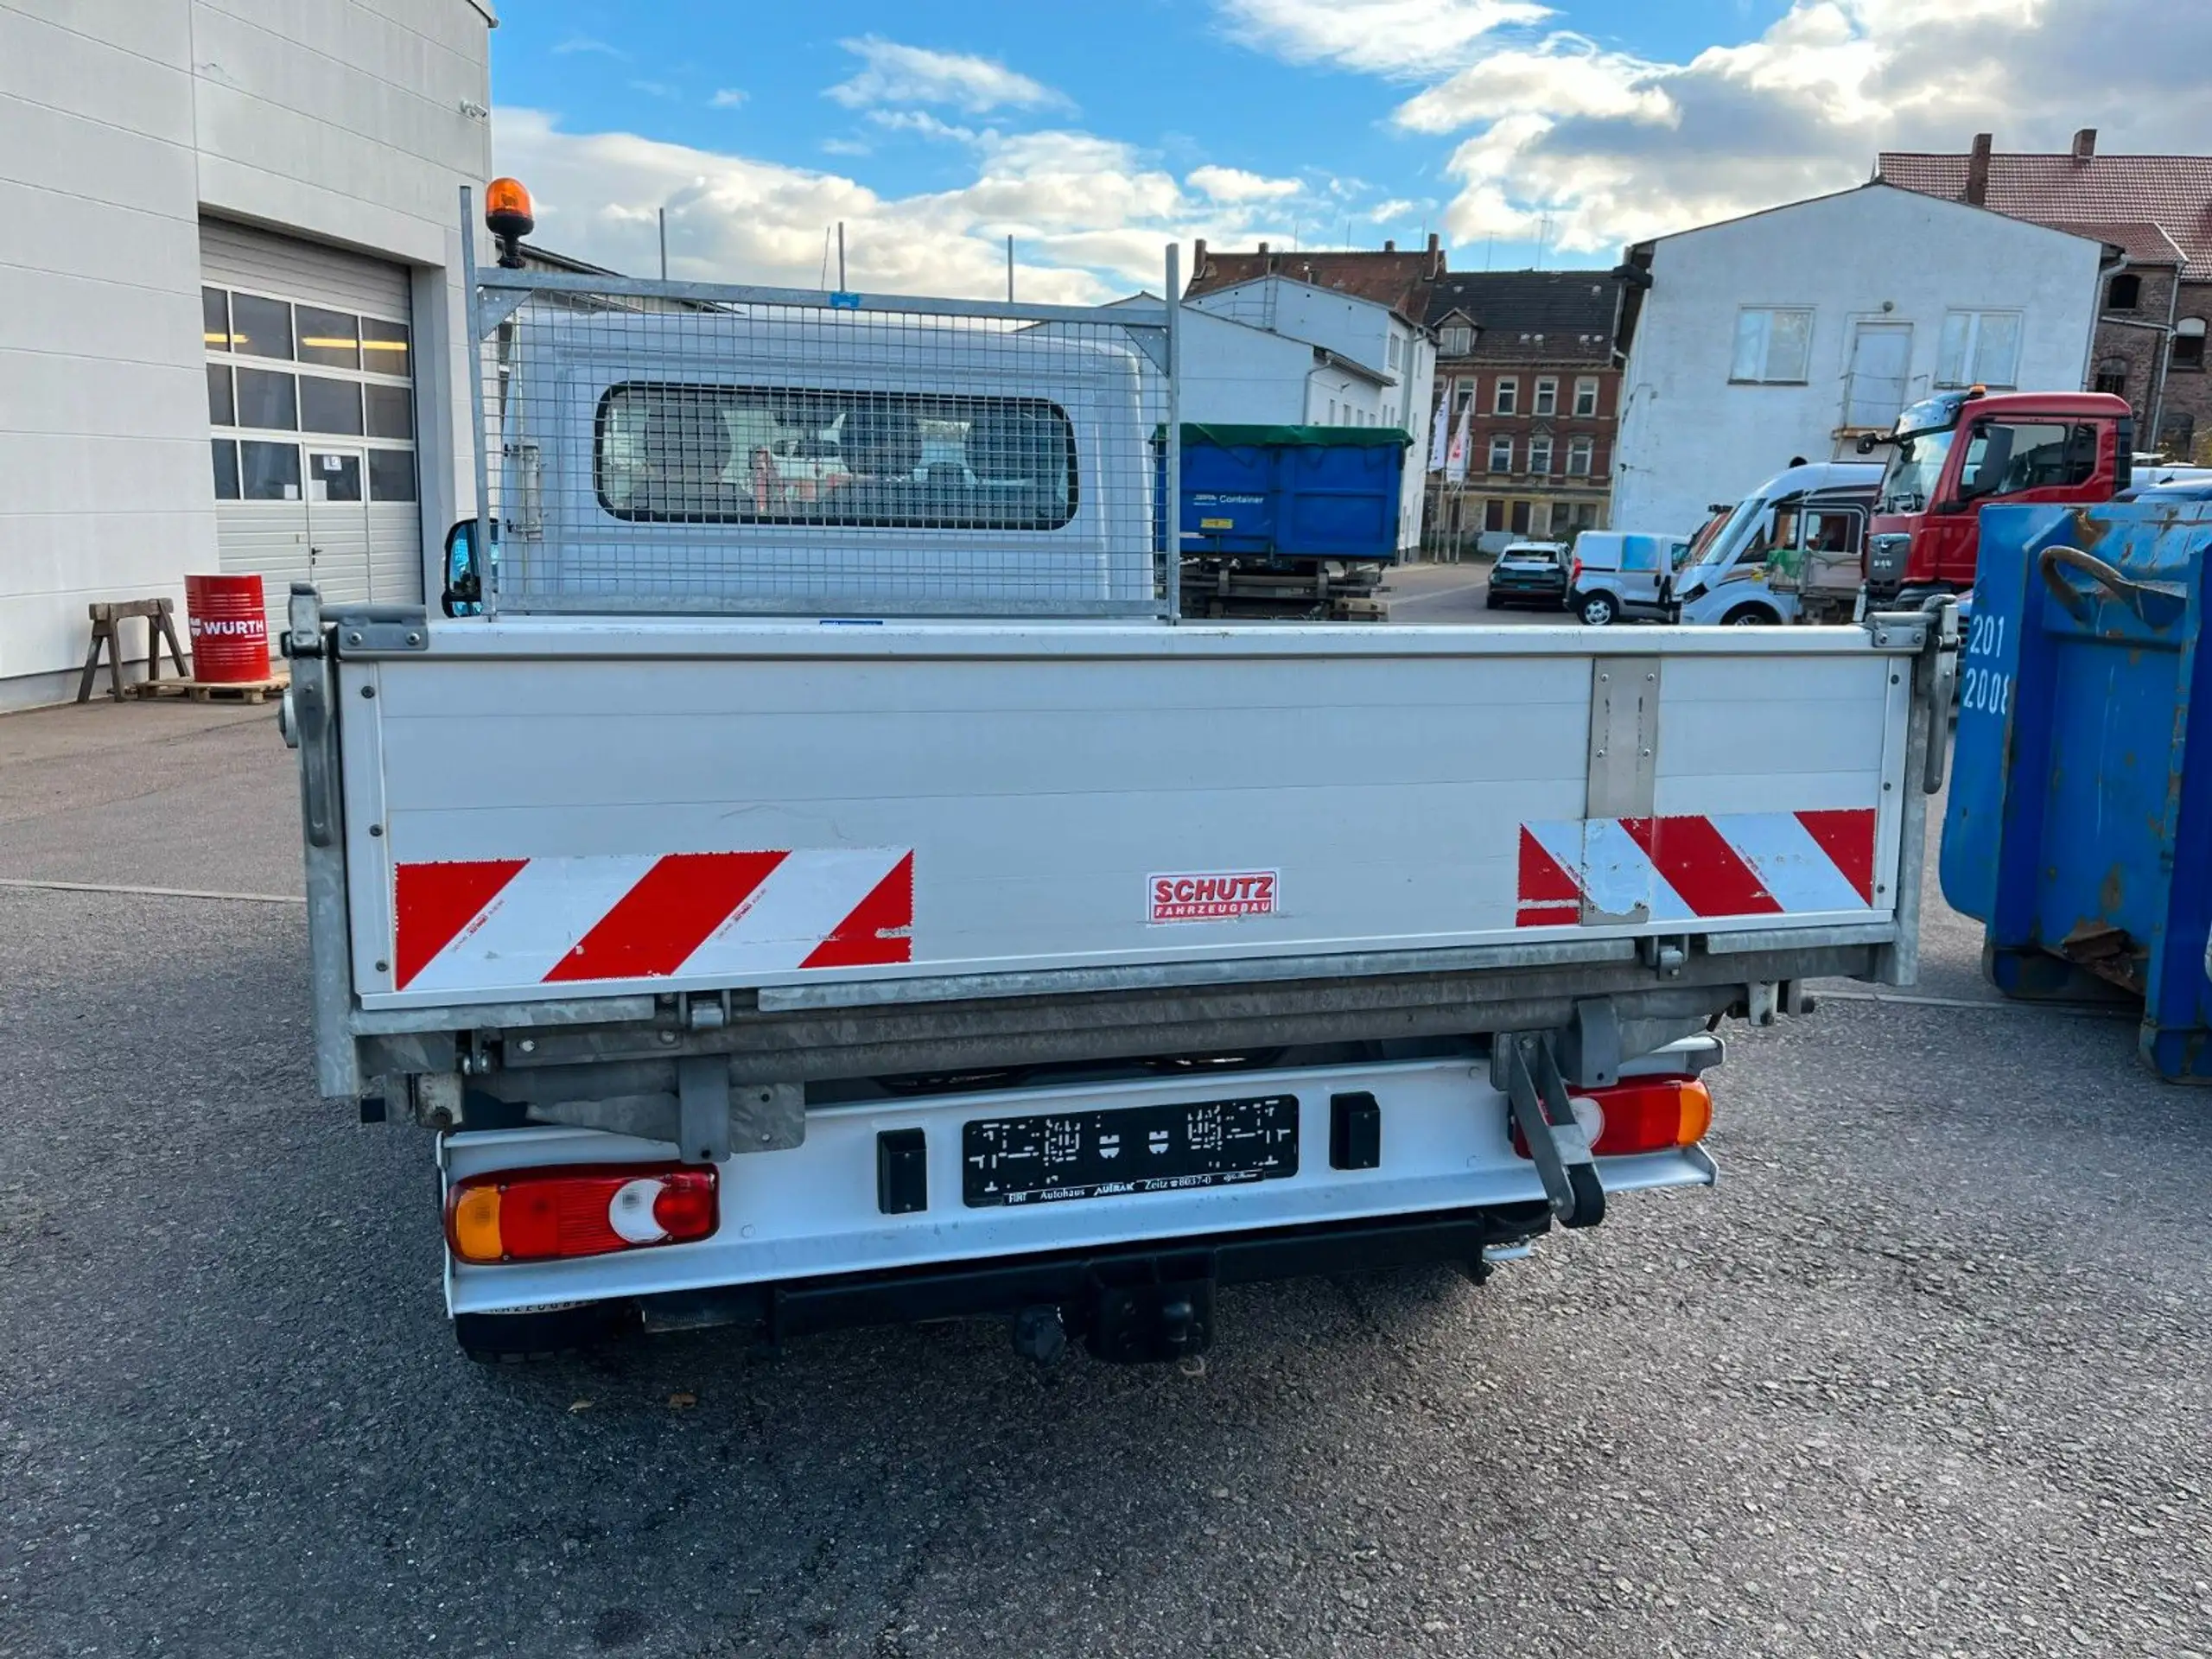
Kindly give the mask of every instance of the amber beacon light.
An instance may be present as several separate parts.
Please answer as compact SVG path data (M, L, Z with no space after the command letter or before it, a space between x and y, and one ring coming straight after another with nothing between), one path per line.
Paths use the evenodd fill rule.
M524 264L518 246L519 239L533 232L535 223L531 199L526 188L515 178L503 177L493 180L485 191L485 222L498 241L501 267L518 270Z

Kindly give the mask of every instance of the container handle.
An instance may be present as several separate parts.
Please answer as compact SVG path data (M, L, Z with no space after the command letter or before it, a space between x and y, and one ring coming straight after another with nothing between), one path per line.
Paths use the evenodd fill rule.
M2186 599L2171 587L2134 581L2109 563L2071 545L2055 545L2044 550L2039 560L2039 571L2049 591L2077 622L2088 624L2091 613L2090 598L2061 572L2061 566L2082 571L2096 585L2128 608L2147 628L2162 629L2177 619L2186 608Z

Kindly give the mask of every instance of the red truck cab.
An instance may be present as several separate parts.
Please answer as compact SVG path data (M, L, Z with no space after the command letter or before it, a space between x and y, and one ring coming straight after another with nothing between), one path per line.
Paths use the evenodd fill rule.
M2129 486L2133 436L2133 410L2124 399L2109 394L2074 392L1986 392L1976 387L1942 394L1908 407L1898 418L1866 549L1866 591L1870 601L1912 603L1932 593L1970 591L1976 577L1980 506L1995 502L2072 504L2106 501Z

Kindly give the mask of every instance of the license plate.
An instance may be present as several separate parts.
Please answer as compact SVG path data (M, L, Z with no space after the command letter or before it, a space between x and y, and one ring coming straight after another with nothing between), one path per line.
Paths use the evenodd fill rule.
M1298 1101L1294 1096L1282 1095L1195 1103L969 1121L963 1125L963 1200L969 1207L1007 1205L1209 1187L1291 1177L1298 1169Z

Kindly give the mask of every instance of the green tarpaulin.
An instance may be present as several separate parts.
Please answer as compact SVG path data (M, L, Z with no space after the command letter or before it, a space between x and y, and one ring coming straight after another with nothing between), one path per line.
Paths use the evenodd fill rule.
M1180 431L1184 446L1203 443L1220 448L1255 447L1409 447L1414 441L1409 434L1397 429L1279 424L1211 424L1184 423ZM1155 439L1164 435L1164 429L1155 432Z

